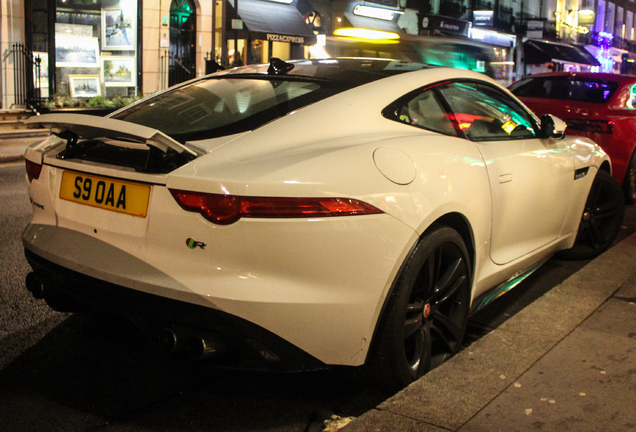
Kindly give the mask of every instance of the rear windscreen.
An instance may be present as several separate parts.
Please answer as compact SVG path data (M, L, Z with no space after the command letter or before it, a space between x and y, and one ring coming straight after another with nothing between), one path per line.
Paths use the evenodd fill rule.
M112 117L157 129L180 142L199 140L234 134L255 129L294 110L323 99L345 89L341 86L338 88L329 82L280 78L265 79L245 77L201 80L158 95L139 104L132 106Z
M509 89L518 97L526 97L556 99L565 99L584 102L599 103L604 103L609 100L619 87L619 83L610 81L590 79L584 79L569 77L557 77L551 78L539 77L533 78L531 77L512 85Z

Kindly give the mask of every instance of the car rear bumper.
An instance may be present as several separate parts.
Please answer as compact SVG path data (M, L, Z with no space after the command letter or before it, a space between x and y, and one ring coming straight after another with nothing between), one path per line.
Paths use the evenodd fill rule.
M42 283L52 285L56 291L73 291L72 295L83 303L95 304L108 312L123 312L141 326L150 325L153 339L163 327L191 323L169 312L173 307L154 309L153 302L131 311L128 296L146 295L198 308L210 315L230 316L251 325L247 336L227 332L227 339L262 341L261 334L270 334L325 364L356 366L364 363L387 293L410 247L417 239L415 233L391 217L382 214L376 218L359 218L360 223L381 227L374 231L353 229L350 223L334 233L325 233L320 240L337 247L320 259L313 259L317 246L317 241L302 240L309 234L309 228L299 224L269 224L269 238L277 239L295 234L297 241L268 242L268 247L259 251L243 247L235 256L245 264L234 275L232 266L215 265L201 253L210 250L226 260L230 252L211 247L197 253L198 260L193 259L189 249L184 253L172 253L168 250L150 255L134 250L134 242L117 245L109 243L99 236L53 225L31 224L23 232L23 243L30 261ZM118 288L111 293L94 288L101 285ZM264 262L267 266L268 272L258 266ZM326 229L339 222L330 220ZM343 243L343 233L351 238ZM272 349L278 358L284 356ZM277 269L269 262L279 263ZM79 285L76 280L88 280ZM206 327L200 323L195 323L197 327Z
M213 360L216 364L247 369L264 369L290 371L322 369L326 365L297 347L263 328L240 318L215 309L130 289L71 270L50 261L25 248L25 256L42 286L42 295L52 307L68 311L83 310L97 310L124 316L137 325L142 332L161 347L162 334L166 329L179 336L173 351L186 354L186 347L192 338L213 338L221 348Z

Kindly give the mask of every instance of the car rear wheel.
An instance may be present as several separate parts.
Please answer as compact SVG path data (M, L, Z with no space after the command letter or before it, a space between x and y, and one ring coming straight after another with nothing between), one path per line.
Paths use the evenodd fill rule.
M469 309L471 278L471 270L468 252L460 235L454 230L446 226L438 225L424 236L411 254L396 283L389 299L375 339L368 365L375 381L387 389L394 391L401 389L445 361L459 351L465 334Z
M570 249L560 252L559 257L567 259L592 259L608 249L618 234L622 223L625 206L623 191L614 178L607 171L599 171L592 185L583 213L574 246Z
M636 149L632 155L629 163L627 167L626 175L623 183L623 187L625 194L625 202L628 204L632 204L636 202Z

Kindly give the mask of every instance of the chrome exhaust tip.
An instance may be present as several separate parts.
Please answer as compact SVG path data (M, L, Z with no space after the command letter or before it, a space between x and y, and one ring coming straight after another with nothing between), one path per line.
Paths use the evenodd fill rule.
M165 328L160 332L159 339L159 345L161 350L165 353L169 354L174 353L178 351L180 346L180 339L175 330L171 328Z
M188 340L187 349L188 355L195 360L202 360L218 356L225 351L225 347L218 336L214 334L209 333L207 334L193 336Z

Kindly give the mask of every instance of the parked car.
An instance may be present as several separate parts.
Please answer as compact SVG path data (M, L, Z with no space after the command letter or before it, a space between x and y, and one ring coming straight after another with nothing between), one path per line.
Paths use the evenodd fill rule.
M599 144L611 157L614 176L624 189L626 201L631 204L636 200L636 76L600 73L562 72L553 72L529 76L511 85L510 90L538 115L549 113L561 118L567 123L567 134L587 137Z
M176 86L103 118L49 113L28 121L50 129L55 135L27 149L25 156L33 219L23 233L24 252L34 271L27 276L27 289L59 310L83 310L88 306L123 314L141 326L167 352L187 352L193 359L214 358L217 363L239 367L264 366L279 370L322 368L331 365L349 366L391 390L405 386L459 351L469 316L512 287L558 251L575 258L592 258L610 246L621 225L624 207L621 189L612 177L609 158L592 140L564 137L565 123L547 115L540 121L507 90L480 73L379 59L275 60L269 65L247 66L217 73Z

